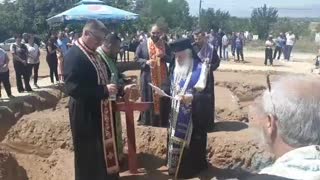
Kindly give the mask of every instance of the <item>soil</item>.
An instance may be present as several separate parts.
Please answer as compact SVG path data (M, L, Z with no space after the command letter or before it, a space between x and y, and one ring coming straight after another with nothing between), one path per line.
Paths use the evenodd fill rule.
M289 70L283 68L280 72L261 69L260 63L262 54L258 53L251 56L249 54L247 60L254 59L251 65L231 63L229 69L225 66L229 66L223 63L220 71L215 72L216 124L214 131L208 134L208 159L210 166L208 170L202 173L194 179L231 178L238 177L247 171L255 172L273 162L273 156L259 146L257 135L248 126L247 114L249 104L266 89L266 75L271 73L271 79L274 80L285 74L294 72L299 65L290 66ZM14 112L19 110L21 115L13 116L14 121L10 122L5 131L0 128L0 134L5 138L0 144L0 180L69 180L74 179L73 152L67 105L69 98L63 98L58 102L53 98L51 104L46 102L46 108L40 106L42 101L28 101L29 105L15 106L14 101L10 101L6 104L0 103L1 106L16 107L11 108ZM136 137L138 156L140 167L144 167L147 173L135 175L128 173L126 162L120 175L125 180L145 179L164 180L172 178L167 175L165 166L166 144L166 129L149 127L136 126ZM46 77L48 69L42 57L40 69L40 76ZM139 71L130 71L125 74L139 77ZM126 143L126 131L123 113L123 138ZM0 127L8 121L0 121ZM4 111L0 111L1 116L5 116ZM135 120L140 113L135 112ZM16 101L26 101L22 98ZM123 150L127 152L127 146ZM14 80L13 75L10 80Z

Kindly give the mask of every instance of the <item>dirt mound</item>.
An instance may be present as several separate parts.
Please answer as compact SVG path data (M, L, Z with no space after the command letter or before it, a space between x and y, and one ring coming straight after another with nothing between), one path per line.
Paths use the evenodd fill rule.
M71 151L67 150L57 149L58 150L54 150L52 154L47 158L42 157L32 154L16 154L15 157L16 155L18 161L21 166L25 167L26 171L27 171L28 177L31 180L69 180L74 179L74 167L73 154Z
M266 88L265 86L252 84L236 82L216 82L214 85L228 88L230 90L236 95L240 102L251 101L252 101L257 97L262 94L262 93Z
M25 169L24 169L20 166L19 165L15 158L12 155L12 154L7 151L6 151L0 147L0 180L25 180L27 179L27 175Z
M215 127L218 132L208 133L208 157L212 166L214 166L223 169L244 169L250 171L256 171L272 163L272 156L260 148L254 138L257 136L247 129L247 125L239 122L233 122L237 124L228 125L229 122L221 122ZM166 155L167 130L163 128L155 128L139 126L136 128L137 146L138 152L155 156L164 159Z
M65 108L65 104L66 100L62 100L62 103L58 105L56 109L54 110L51 109L27 115L20 119L9 131L3 143L19 152L37 154L43 156L49 156L53 150L59 148L72 150L72 145L70 128L69 124L68 109Z
M248 118L247 115L248 111L248 107L254 99L262 94L266 87L262 85L236 82L221 82L215 82L216 90L216 109L217 119L228 120L236 120L246 122L248 122ZM219 98L223 98L224 96L228 96L230 100L227 98L222 99L222 102L219 102ZM224 92L218 92L222 90L220 89L224 89Z

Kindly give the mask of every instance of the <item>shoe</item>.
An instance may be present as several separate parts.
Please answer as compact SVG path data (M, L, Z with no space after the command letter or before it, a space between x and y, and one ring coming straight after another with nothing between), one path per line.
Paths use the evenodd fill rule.
M12 99L16 97L12 95L9 95L9 99Z
M34 88L35 86L38 90L40 87L36 84L34 84Z
M19 93L24 93L25 90L18 90Z
M35 92L31 89L30 89L28 90L26 91L28 92Z

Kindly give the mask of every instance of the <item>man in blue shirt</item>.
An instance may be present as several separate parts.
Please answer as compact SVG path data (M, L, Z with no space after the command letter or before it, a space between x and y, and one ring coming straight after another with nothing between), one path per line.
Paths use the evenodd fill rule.
M276 47L274 53L273 59L275 59L277 55L278 53L278 55L277 59L279 60L281 56L283 48L285 47L285 39L282 32L281 34L280 32L280 34L277 38L275 42Z

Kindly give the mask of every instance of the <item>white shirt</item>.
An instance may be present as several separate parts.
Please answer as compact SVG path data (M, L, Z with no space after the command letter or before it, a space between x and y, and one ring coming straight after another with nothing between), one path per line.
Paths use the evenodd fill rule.
M312 146L301 147L288 152L278 159L276 160L274 164L262 170L259 174L266 174L278 176L287 178L291 179L304 180L320 180L320 146L310 145Z
M31 44L26 44L28 51L29 54L28 55L27 63L30 64L36 64L40 62L39 59L38 55L40 50L39 49L38 45L37 44L33 44L33 46L29 45Z
M295 35L293 34L289 35L288 33L286 37L287 38L286 45L288 45L293 46L295 42Z
M265 44L267 48L272 48L273 44L274 45L273 41L267 40Z
M225 46L227 46L229 42L228 43L228 39L227 35L224 35L222 39L222 44Z

